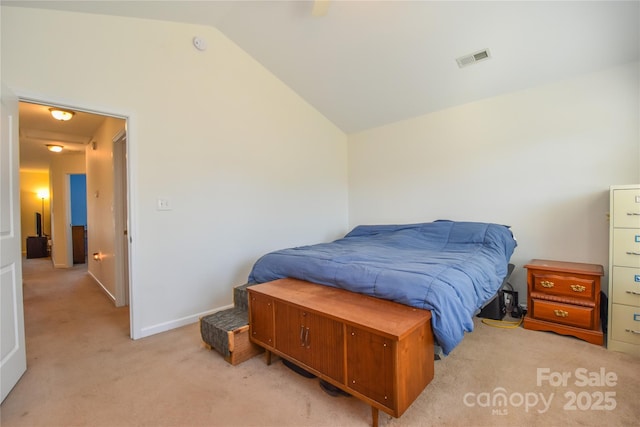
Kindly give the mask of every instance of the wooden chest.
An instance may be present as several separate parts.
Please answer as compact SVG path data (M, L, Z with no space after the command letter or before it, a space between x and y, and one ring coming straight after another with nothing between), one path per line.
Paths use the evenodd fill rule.
M271 352L281 356L372 406L373 425L377 425L378 408L395 417L400 417L432 379L434 374L434 347L430 312L384 300L335 288L293 279L282 279L249 287L249 320L252 341L267 349L268 363Z

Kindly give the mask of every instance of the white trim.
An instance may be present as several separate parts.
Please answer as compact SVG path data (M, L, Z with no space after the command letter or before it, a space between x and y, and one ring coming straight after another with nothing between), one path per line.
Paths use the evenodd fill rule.
M112 301L115 305L115 296L111 293L108 290L92 273L88 271L88 273L101 288L104 292Z
M235 307L231 304L216 309L203 312L177 319L142 328L140 336L133 338L135 339L142 338L164 332L177 328L198 322L202 317L224 310Z

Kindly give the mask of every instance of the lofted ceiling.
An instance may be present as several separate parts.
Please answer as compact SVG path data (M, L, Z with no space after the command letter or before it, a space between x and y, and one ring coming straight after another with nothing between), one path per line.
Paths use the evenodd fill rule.
M639 60L640 56L640 2L636 1L442 1L330 1L326 14L316 17L312 12L314 1L55 1L3 0L4 5L34 7L183 22L215 27L262 64L345 132L352 133L485 98L553 82ZM460 69L455 58L489 49L490 58ZM215 53L216 46L208 42L207 51Z

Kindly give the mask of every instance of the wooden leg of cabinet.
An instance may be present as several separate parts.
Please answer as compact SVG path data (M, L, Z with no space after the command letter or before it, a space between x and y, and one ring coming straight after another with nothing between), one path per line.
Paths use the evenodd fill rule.
M378 427L379 419L379 409L373 406L372 407L372 427Z
M272 359L272 355L271 351L267 350L265 350L265 357L266 363L268 366L271 365Z

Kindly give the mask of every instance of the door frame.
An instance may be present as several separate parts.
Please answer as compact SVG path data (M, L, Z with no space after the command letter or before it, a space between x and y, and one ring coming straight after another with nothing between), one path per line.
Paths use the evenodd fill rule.
M129 335L133 340L141 337L140 329L135 322L138 317L134 296L135 292L133 276L135 255L132 236L135 228L134 212L135 213L132 193L136 180L131 167L132 161L134 157L132 139L129 135L133 133L135 119L133 112L111 111L106 111L103 106L97 107L89 106L84 102L77 104L46 97L34 96L17 92L18 103L20 101L44 105L54 105L72 110L121 119L125 121L127 141L124 152L125 185L124 190L126 194L122 195L126 200L122 201L127 205L127 217L125 221L128 226L128 234L126 256L119 260L119 264L126 264L127 288L125 292L128 297L129 309ZM81 103L85 107L78 107Z

